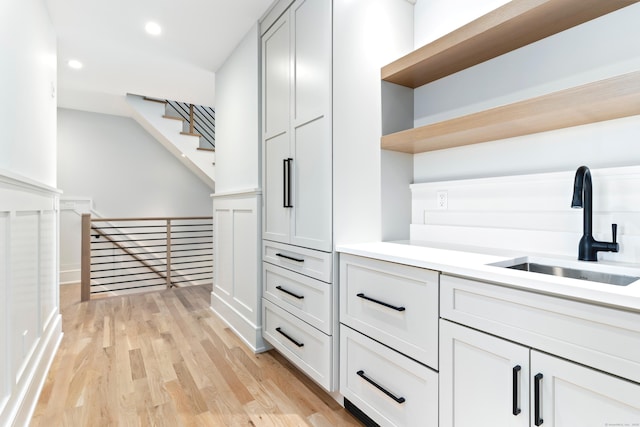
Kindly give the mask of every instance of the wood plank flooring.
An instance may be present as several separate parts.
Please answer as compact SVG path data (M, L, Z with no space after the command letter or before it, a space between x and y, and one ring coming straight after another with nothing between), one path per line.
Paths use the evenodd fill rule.
M32 420L31 426L319 426L360 426L359 422L318 386L306 377L275 351L254 355L209 308L211 285L197 286L133 295L98 299L83 303L79 302L79 285L62 285L61 290L61 307L64 337L47 378Z

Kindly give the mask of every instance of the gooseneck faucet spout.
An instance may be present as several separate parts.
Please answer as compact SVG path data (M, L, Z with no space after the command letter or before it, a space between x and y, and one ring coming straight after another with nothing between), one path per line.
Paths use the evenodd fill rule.
M597 261L597 252L601 251L618 252L620 247L616 241L617 237L617 224L612 224L613 242L603 242L597 241L592 237L593 209L592 180L589 168L585 166L581 166L577 169L574 181L574 188L571 208L583 208L583 235L579 243L578 259L588 261Z

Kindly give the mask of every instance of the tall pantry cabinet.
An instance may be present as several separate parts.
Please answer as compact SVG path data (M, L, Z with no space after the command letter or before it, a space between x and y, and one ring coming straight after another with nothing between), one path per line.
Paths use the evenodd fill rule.
M264 218L264 239L328 252L332 250L332 147L331 122L331 2L327 0L299 0L292 4L286 13L262 37L263 91L263 144L265 201Z
M338 294L333 291L332 192L332 126L331 113L332 93L331 44L332 2L327 0L297 0L262 34L262 142L264 203L263 210L263 335L272 345L317 382L331 392L337 384L335 371L337 348L334 337L334 300Z
M334 245L381 239L381 196L383 190L400 193L408 188L408 181L399 190L380 181L385 158L379 147L382 124L380 67L412 49L413 4L407 0L279 0L261 21L261 109L263 218L262 227L263 282L262 287L263 338L305 373L328 391L336 391L339 383L338 270Z

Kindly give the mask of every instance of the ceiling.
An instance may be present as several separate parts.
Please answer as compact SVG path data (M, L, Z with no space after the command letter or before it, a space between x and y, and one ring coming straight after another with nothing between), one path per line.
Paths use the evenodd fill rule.
M45 0L58 37L58 107L121 115L130 115L124 98L127 93L163 98L203 105L214 106L215 84L215 72L249 30L268 9L274 0ZM143 28L148 21L155 21L163 28L160 36L150 36ZM72 69L66 64L71 58L83 62L83 69Z

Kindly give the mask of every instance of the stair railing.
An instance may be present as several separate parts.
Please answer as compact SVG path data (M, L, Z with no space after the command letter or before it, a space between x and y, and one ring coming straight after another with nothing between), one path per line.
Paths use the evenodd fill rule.
M180 116L184 120L189 124L189 134L201 136L201 148L211 150L215 150L215 110L210 107L184 103L170 100L166 100L168 106Z
M152 290L168 288L189 284L203 284L212 282L213 272L213 226L211 217L112 218L92 218L90 214L82 214L81 281L81 301L88 301L92 295L102 293L119 294L143 289Z

